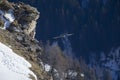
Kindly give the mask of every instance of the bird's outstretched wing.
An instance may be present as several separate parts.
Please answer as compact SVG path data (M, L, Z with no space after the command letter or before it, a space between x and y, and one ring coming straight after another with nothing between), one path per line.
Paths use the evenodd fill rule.
M65 34L68 36L72 36L74 34Z
M53 39L57 39L67 37L68 36L72 36L74 34L61 34L60 36L54 37L53 38Z

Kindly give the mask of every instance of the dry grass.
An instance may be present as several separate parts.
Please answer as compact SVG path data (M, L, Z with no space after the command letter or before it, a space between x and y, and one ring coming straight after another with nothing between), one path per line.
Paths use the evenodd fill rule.
M2 10L6 10L6 11L13 8L11 4L8 4L10 3L6 0L1 0L0 3L0 9Z
M4 24L4 23L0 18L0 27L3 28Z

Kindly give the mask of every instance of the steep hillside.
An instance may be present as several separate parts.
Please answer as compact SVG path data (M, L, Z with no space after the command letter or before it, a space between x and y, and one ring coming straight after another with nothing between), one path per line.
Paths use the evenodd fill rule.
M9 1L3 0L1 1L0 2L0 24L1 22L0 27L0 42L3 43L8 46L11 47L12 50L19 55L23 57L28 61L30 62L32 66L31 69L37 76L38 78L38 80L48 80L50 79L48 74L45 72L40 64L40 59L38 60L37 56L41 54L42 54L42 50L38 41L34 39L35 29L36 24L36 20L37 20L39 16L39 12L34 8L28 5L26 5L23 3L16 3L18 4L11 3L7 2ZM11 15L14 16L14 20L11 22L10 23ZM9 13L9 11L12 11L12 13ZM7 15L7 16L4 15L8 14ZM7 23L7 28L6 26Z
M32 80L29 78L32 78L36 80L37 80L37 78L35 74L29 69L31 66L32 65L28 62L26 60L15 53L7 46L1 43L0 44L0 76L1 74L0 80ZM7 78L6 76L7 74Z

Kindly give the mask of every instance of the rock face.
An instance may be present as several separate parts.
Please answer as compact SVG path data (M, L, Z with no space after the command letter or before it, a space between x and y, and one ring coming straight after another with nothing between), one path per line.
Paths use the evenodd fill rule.
M23 3L19 3L15 5L14 4L15 10L14 9L15 15L17 18L16 20L18 21L18 25L19 25L21 30L23 30L25 34L30 35L33 31L35 34L36 21L39 17L39 13L40 14L37 10L37 9L28 5L26 5Z
M0 0L0 42L5 44L11 47L13 51L17 53L19 55L23 56L26 60L30 62L32 66L31 70L37 75L38 80L50 80L50 76L45 72L41 66L40 61L41 61L37 56L42 54L42 49L40 43L35 39L34 39L36 23L37 23L36 21L39 17L40 13L38 12L36 8L30 6L20 2L18 3L11 3L6 0ZM36 80L31 76L30 78L33 80ZM7 23L7 28L6 26Z
M38 12L36 8L32 7L29 5L23 4L25 3L20 2L16 4L12 3L7 2L9 1L3 0L0 2L0 10L4 13L5 13L11 10L12 10L13 14L15 18L14 22L13 20L9 27L6 28L10 31L20 32L24 32L24 34L31 35L29 36L34 37L35 33L35 28L37 23L36 22L39 17L40 13ZM6 14L2 14L4 15ZM4 24L5 26L5 23Z

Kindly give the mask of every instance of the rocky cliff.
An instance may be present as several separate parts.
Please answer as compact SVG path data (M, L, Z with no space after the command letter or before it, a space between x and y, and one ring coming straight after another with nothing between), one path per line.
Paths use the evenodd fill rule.
M37 75L38 80L50 80L50 76L44 71L40 63L41 60L37 57L42 54L42 50L39 42L35 39L34 38L35 32L36 22L39 17L40 13L38 12L36 8L32 7L21 2L17 3L11 3L6 0L0 0L0 42L1 42L5 44L11 48L15 52L19 55L23 57L28 61L30 62L32 66L31 70ZM32 80L34 80L33 76L32 78L31 76Z

